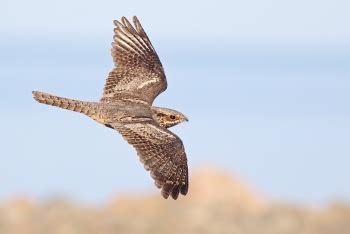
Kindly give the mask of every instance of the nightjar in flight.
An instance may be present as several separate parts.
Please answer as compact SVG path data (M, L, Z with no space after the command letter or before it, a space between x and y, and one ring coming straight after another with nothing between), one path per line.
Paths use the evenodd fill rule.
M129 143L135 148L146 170L149 170L156 186L161 189L162 196L167 199L169 195L174 199L178 198L179 193L186 195L189 187L187 159L183 144L180 138L167 129L180 123L188 120L184 114L171 109L152 106L154 99L167 88L167 82L162 65L156 52L138 19L134 15L133 20L134 26L124 17L120 21L114 21L115 27L115 33L111 51L115 67L109 74L104 88L102 97L99 102L80 101L56 96L36 91L33 91L33 97L38 102L85 114L94 120L110 128L117 130L124 138Z

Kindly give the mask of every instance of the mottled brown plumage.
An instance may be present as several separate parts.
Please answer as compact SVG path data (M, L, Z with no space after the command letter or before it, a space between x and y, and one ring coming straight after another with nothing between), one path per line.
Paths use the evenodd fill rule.
M112 46L112 55L115 67L108 75L100 102L90 102L74 100L34 91L33 96L38 102L82 113L107 127L115 129L122 134L123 138L135 148L146 170L149 170L156 186L162 189L162 196L167 199L170 195L174 200L178 198L179 193L186 195L188 191L188 173L187 160L183 144L180 138L166 128L171 127L187 120L186 116L179 112L171 109L152 106L154 99L167 88L167 82L162 65L149 39L137 18L133 16L134 28L124 16L120 22L115 20L114 39Z

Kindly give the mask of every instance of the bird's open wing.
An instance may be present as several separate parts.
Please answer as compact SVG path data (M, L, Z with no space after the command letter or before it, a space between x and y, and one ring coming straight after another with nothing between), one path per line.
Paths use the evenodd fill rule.
M109 74L105 86L101 102L112 102L116 99L134 99L146 102L151 105L154 99L167 88L167 84L166 79L162 65L149 39L136 16L133 16L134 28L124 16L119 23L119 21L114 21L116 27L114 30L115 33L111 51L115 67Z
M180 138L171 132L155 123L154 121L147 121L147 122L120 124L113 124L112 126L121 133L124 138L135 148L146 170L150 170L151 175L154 180L157 187L162 189L162 196L167 199L170 194L173 199L177 199L179 193L186 195L188 191L188 173L187 160L183 144Z

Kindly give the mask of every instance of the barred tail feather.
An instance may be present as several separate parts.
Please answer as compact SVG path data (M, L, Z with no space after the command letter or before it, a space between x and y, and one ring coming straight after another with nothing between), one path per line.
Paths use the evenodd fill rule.
M85 114L91 117L95 115L97 112L97 104L92 102L87 102L76 100L60 97L45 93L44 93L37 91L33 91L32 94L33 94L33 98L40 103L58 107L64 109L70 110L81 113Z

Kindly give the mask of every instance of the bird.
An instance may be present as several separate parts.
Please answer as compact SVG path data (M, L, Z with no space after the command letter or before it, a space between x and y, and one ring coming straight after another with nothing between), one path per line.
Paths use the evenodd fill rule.
M135 148L140 160L153 179L157 188L161 189L161 194L166 200L169 196L174 200L178 199L179 194L186 195L189 189L188 166L184 145L179 137L167 129L180 123L188 121L187 117L180 112L173 109L153 106L153 102L158 95L167 89L167 82L163 66L151 42L137 17L133 16L133 25L123 16L120 21L114 20L114 33L111 51L114 67L108 74L101 99L97 102L83 101L61 97L38 91L32 91L33 98L38 102L84 114L99 123L120 133L125 140Z

